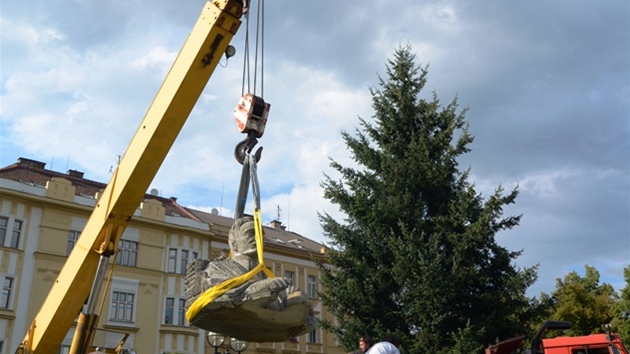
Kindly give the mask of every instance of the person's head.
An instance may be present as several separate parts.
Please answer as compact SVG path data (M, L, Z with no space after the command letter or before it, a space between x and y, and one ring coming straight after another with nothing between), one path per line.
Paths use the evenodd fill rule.
M373 344L371 338L368 336L364 336L359 338L359 348L364 352L366 352L372 345Z

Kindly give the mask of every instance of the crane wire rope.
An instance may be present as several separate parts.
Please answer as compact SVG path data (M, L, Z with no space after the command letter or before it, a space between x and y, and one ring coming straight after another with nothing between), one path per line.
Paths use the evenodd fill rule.
M244 55L243 62L242 89L241 95L244 95L246 92L255 94L258 86L258 71L260 65L260 92L260 97L264 98L264 39L264 24L265 20L264 7L264 0L259 0L256 13L256 19L255 46L253 56L253 79L251 73L252 64L250 60L251 55L250 48L250 19L251 11L248 11L245 15L246 28L245 35ZM260 54L260 64L259 66L259 52Z
M246 164L251 183L254 202L254 213L253 211L255 241L257 253L258 264L246 273L226 280L206 290L190 305L185 314L186 319L189 323L203 308L218 297L250 280L256 275L262 271L270 278L276 277L273 273L264 263L264 245L259 186L257 176L256 159L254 155L249 154L245 156L244 167ZM248 93L252 93L252 85L254 95L260 83L260 97L263 98L264 88L264 20L264 0L259 0L256 15L256 29L253 71L253 86L251 75L250 49L249 22L251 11L246 12L246 23L245 44L243 66L242 95L244 95L246 87ZM259 56L260 52L260 82L258 80ZM228 258L232 257L231 251Z

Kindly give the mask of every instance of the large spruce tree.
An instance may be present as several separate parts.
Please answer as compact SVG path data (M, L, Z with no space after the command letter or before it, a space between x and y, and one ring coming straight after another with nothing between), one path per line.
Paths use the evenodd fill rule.
M345 220L338 221L326 213L319 214L323 229L330 241L329 264L320 264L325 292L321 293L324 304L334 313L335 319L322 322L323 327L334 332L344 348L355 348L358 337L365 334L377 339L390 332L399 335L402 353L454 353L460 348L477 348L481 352L484 345L522 333L527 328L526 318L530 303L524 292L536 279L536 267L519 270L512 263L521 253L509 251L495 242L497 232L517 226L521 216L503 217L503 207L514 202L518 193L516 189L506 194L500 186L489 197L483 197L468 180L468 170L459 171L457 158L469 151L473 138L469 133L464 110L460 110L456 99L446 106L442 105L435 94L429 100L419 97L427 78L427 68L418 66L410 46L398 48L386 67L387 78L379 78L379 88L372 88L374 121L359 118L360 128L353 134L343 131L342 136L355 162L355 167L342 166L331 157L331 167L339 173L338 179L326 175L322 184L325 196L345 214Z

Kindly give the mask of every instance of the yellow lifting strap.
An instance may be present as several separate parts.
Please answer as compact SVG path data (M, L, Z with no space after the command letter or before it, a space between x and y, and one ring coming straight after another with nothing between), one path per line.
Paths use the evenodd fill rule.
M186 318L188 322L191 322L194 317L208 304L228 291L237 287L250 280L262 270L270 279L276 276L264 265L263 248L263 235L260 209L255 209L254 213L255 237L258 260L258 265L246 273L242 275L229 279L208 289L193 302L186 312Z

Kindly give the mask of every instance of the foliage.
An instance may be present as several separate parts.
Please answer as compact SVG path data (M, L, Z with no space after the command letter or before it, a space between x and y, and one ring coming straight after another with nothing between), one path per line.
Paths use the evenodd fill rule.
M630 343L630 265L624 268L625 287L621 291L620 300L614 305L613 312L614 317L611 323L613 330L619 334L626 343Z
M600 273L593 267L585 265L585 276L581 277L574 271L566 275L563 280L557 279L556 288L552 294L543 296L547 304L548 311L547 316L549 320L568 321L573 323L572 329L563 332L569 336L585 335L596 333L605 333L604 325L608 323L615 317L613 309L619 297L611 285L606 283L600 284Z
M481 345L477 342L472 339L477 338L481 335L472 333L472 329L469 322L464 329L458 329L454 336L454 342L453 346L446 351L446 354L478 353L482 352L485 346Z
M514 202L518 194L517 188L506 194L500 186L485 200L469 181L469 170L459 171L457 157L469 152L473 138L469 133L464 110L459 110L457 98L444 107L434 93L431 100L419 98L429 70L417 66L410 47L401 47L386 67L387 79L379 78L379 88L372 88L374 123L360 118L354 136L344 130L342 137L358 168L346 167L331 158L331 167L341 176L336 180L326 174L322 184L324 195L346 215L342 223L326 213L320 214L321 225L332 249L327 252L329 266L320 265L325 292L321 296L324 303L335 316L335 320L323 321L322 326L335 334L345 348L355 348L357 338L364 334L381 339L385 333L395 333L400 337L402 353L448 353L458 347L477 348L522 333L530 315L531 300L525 296L525 291L536 279L536 268L518 270L511 264L521 253L509 251L496 243L495 234L519 225L520 216L503 217L503 207Z

